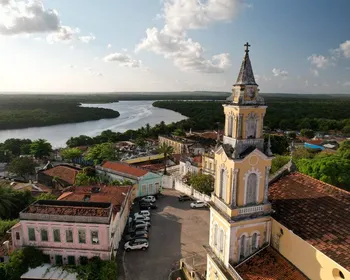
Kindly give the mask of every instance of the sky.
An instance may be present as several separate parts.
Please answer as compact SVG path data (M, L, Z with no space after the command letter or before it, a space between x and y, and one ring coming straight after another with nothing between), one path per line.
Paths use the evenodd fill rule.
M0 0L0 92L16 91L39 92L120 92L183 91L204 90L229 92L236 80L244 52L244 43L249 42L251 60L255 76L261 92L276 93L350 93L350 1L346 0L285 0L126 0Z

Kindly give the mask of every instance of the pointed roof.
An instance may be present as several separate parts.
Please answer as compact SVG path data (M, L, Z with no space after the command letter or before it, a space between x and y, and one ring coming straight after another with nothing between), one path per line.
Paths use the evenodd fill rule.
M243 59L238 77L235 85L257 85L255 81L255 80L251 64L249 56L249 49L247 49L251 46L247 42L244 46L246 47L245 51L245 55Z

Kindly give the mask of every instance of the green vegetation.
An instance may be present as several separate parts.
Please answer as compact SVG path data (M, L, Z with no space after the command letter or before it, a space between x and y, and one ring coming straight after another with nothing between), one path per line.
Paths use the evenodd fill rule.
M276 172L282 167L289 162L290 158L290 156L288 156L276 155L274 159L272 160L272 164L270 174L274 174Z
M52 151L52 145L45 140L43 139L39 139L34 141L30 144L30 154L37 158L41 159L45 157L48 157Z
M7 167L6 167L8 172L15 174L20 177L24 179L25 181L27 180L29 175L34 175L35 173L35 167L36 165L32 158L28 157L19 157L15 158L9 163Z
M20 221L16 219L14 220L0 220L0 241L2 240L6 233L6 231L7 231L13 227L11 226L13 226L19 222Z
M95 108L80 107L80 103L98 103L117 102L117 97L110 95L99 94L91 95L33 95L25 94L13 95L4 94L0 96L0 130L9 129L44 126L68 123L82 122L92 120L98 120L104 118L115 118L119 116L118 112L109 109Z
M57 198L57 196L51 193L41 193L40 195L35 197L35 200L56 200Z
M314 137L315 135L313 130L309 129L301 129L300 131L300 135L304 137L306 137L310 139Z
M265 117L264 124L271 129L297 130L304 129L311 129L315 131L342 130L349 133L350 119L350 96L314 95L271 94L263 94L267 105L269 106ZM223 128L224 119L224 115L222 106L223 102L203 101L157 101L152 104L156 107L168 109L181 113L191 119L186 122L194 129L216 129L218 121Z
M93 168L87 167L85 168L77 174L75 181L75 185L79 186L90 185L97 183L99 181L98 177L96 177L95 171Z
M164 155L164 161L163 159L164 165L164 174L167 174L166 167L168 158L173 154L174 150L172 146L168 146L166 143L163 143L159 146L158 151L159 153Z
M196 190L209 196L214 189L214 179L211 175L205 174L190 174L189 177L188 181L189 185L193 187Z
M115 148L113 144L106 142L108 143L97 144L89 149L87 154L85 157L86 160L90 160L94 162L95 164L99 164L103 162L105 160L118 160L119 156L118 154L119 152L117 148Z
M82 151L80 149L76 148L67 148L60 152L60 153L63 158L64 159L70 162L72 162L73 159L78 158L82 155Z

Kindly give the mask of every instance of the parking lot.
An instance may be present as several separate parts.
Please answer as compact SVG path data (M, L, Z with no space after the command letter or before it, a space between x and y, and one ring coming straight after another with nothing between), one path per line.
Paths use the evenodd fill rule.
M151 211L151 227L149 233L149 248L145 251L138 251L124 252L123 262L125 277L126 280L148 279L157 280L163 280L167 278L171 270L178 267L181 258L205 252L202 245L208 244L209 234L209 212L208 208L190 209L190 201L179 202L177 196L181 193L170 190L164 190L165 196L160 198L156 202L158 209Z

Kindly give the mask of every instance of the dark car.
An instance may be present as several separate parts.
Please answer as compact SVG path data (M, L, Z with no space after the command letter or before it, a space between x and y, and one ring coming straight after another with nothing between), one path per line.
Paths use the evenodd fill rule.
M144 210L157 209L157 205L153 203L143 202L141 201L139 204L140 210Z
M148 232L146 231L136 231L132 233L127 235L124 237L125 241L128 241L141 238L144 239L148 239L149 235L148 237Z
M185 201L192 201L193 200L190 196L186 195L180 195L178 198L178 199L180 202Z

